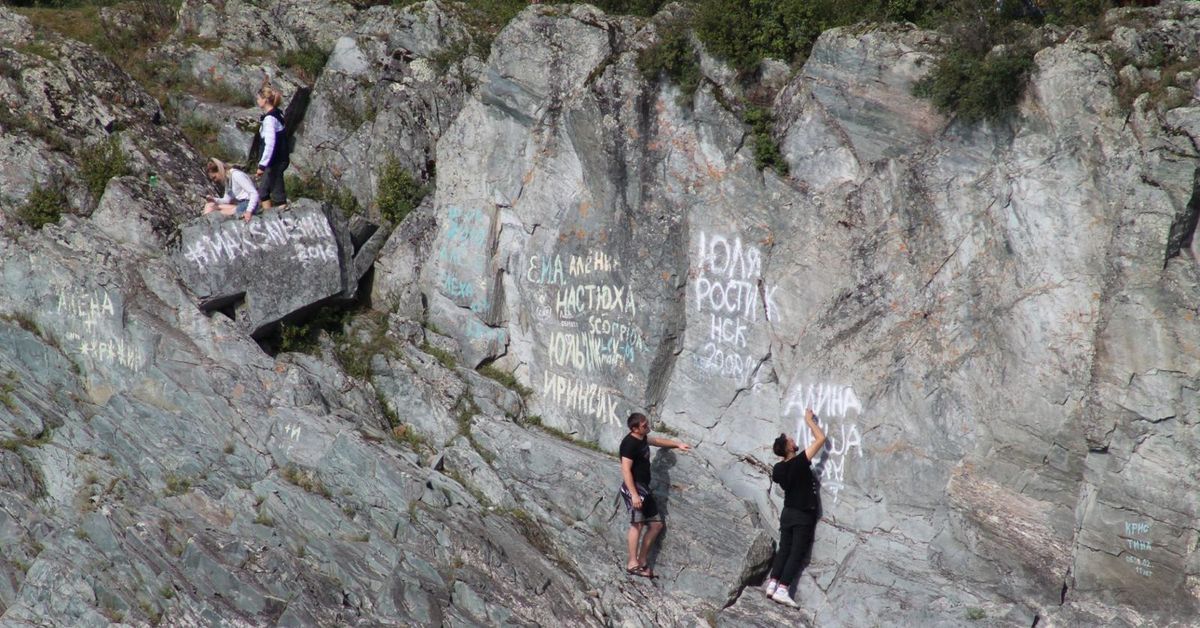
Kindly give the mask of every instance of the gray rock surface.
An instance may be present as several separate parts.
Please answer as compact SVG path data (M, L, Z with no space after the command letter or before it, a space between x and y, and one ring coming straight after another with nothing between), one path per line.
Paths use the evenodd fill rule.
M1019 114L1005 123L968 126L909 96L938 53L938 37L911 27L827 31L800 72L784 81L773 108L789 176L756 170L747 128L709 84L683 105L674 86L648 81L636 69L637 52L656 41L660 21L606 16L590 6L530 6L496 37L489 60L460 59L457 75L404 79L469 35L442 3L356 10L343 3L184 2L174 47L211 53L193 42L229 20L275 19L262 40L285 47L308 40L335 46L299 156L328 173L388 148L414 170L436 154L437 194L394 231L379 230L307 200L244 224L195 214L185 175L153 188L141 174L111 180L94 208L38 231L0 222L0 616L4 625L678 625L959 626L977 621L998 626L1189 626L1200 613L1197 441L1200 273L1187 241L1197 217L1200 108L1157 92L1119 98L1160 44L1193 59L1200 9L1187 2L1110 13L1104 36L1072 36L1041 51ZM811 561L795 587L803 612L769 603L756 588L770 558L781 497L766 492L770 441L783 430L808 439L798 420L807 405L815 408L831 440L818 462L824 506ZM656 451L653 489L669 514L651 582L623 574L625 515L616 498L619 462L613 454L630 410L646 410L659 433L694 444L693 452ZM56 62L17 49L33 36L26 21L0 8L0 59L22 73L0 72L0 97L39 119L49 86L82 84L101 64L87 47L55 40ZM312 353L265 354L252 336L305 305L361 297L370 304L341 329L322 332ZM36 131L4 129L0 151L0 167L6 211L25 197L38 174L78 167L71 151L50 151ZM140 99L88 114L78 101L53 115L73 145L103 138L104 118L132 123L157 106ZM381 108L374 121L333 133L331 96L361 81ZM141 125L121 141L148 154L179 141L172 129ZM361 201L373 195L372 168L344 179ZM706 56L713 83L735 87L727 70ZM246 294L233 319L206 310ZM183 147L176 158L183 173L200 161Z
M194 154L178 129L166 125L162 107L126 73L89 46L51 34L35 35L28 19L7 8L0 8L0 99L5 109L0 145L0 159L9 166L0 170L0 225L10 222L9 215L24 203L34 188L62 189L74 211L86 215L95 209L99 199L92 197L80 172L97 145L111 140L118 143L130 173L145 180L154 172L161 183L156 193L167 201L172 222L191 212L191 200L201 195L203 179Z
M813 405L832 440L819 462L826 505L816 551L799 590L821 625L958 623L971 608L1004 622L1069 624L1098 617L1169 623L1196 611L1196 500L1180 483L1194 482L1197 354L1185 339L1196 335L1197 265L1179 252L1195 211L1195 108L1169 108L1143 94L1128 115L1121 111L1109 54L1137 55L1163 37L1184 58L1196 45L1177 36L1198 18L1191 4L1135 14L1148 28L1109 42L1066 42L1043 50L1019 116L1007 124L967 128L910 95L913 83L931 67L939 38L912 28L828 31L776 101L776 132L792 171L787 179L755 170L745 130L706 88L683 110L670 86L651 90L634 67L635 52L652 34L585 8L528 10L501 34L478 91L440 141L435 252L422 269L430 321L457 336L467 364L496 360L536 392L528 403L547 424L612 449L628 411L645 408L693 443L733 492L757 505L762 520L771 522L779 506L758 496L766 480L744 461L771 459L767 445L782 429L806 438L798 416Z
M470 35L459 19L440 3L430 0L403 7L375 6L359 14L353 29L334 41L326 67L315 85L310 109L297 142L294 164L332 184L349 189L364 207L375 202L380 168L392 160L423 181L433 176L434 148L437 140L454 119L483 63L465 52Z

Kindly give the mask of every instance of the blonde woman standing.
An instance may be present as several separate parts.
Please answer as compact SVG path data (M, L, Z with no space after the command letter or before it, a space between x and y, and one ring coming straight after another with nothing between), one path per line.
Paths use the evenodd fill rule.
M289 165L290 160L288 135L283 122L283 116L279 109L282 99L281 94L268 84L264 84L256 95L256 104L263 112L260 121L259 135L262 141L263 150L257 166L256 175L258 181L257 194L263 199L263 207L281 207L287 204L287 200L284 182L284 172Z

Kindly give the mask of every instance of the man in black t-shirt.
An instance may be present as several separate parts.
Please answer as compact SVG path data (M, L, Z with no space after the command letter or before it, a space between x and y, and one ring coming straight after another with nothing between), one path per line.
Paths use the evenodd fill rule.
M650 428L649 420L643 413L632 413L626 422L631 432L623 438L619 448L623 481L620 491L631 517L627 538L628 559L626 569L629 574L651 578L655 577L647 562L650 546L665 526L649 488L651 479L650 458L650 446L679 449L685 451L690 450L690 446L682 442L649 436Z

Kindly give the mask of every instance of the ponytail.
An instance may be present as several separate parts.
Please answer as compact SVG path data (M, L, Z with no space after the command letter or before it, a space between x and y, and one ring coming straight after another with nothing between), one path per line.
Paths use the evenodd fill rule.
M257 92L257 96L262 99L273 107L278 107L282 101L282 96L279 91L273 88L270 84L265 83Z

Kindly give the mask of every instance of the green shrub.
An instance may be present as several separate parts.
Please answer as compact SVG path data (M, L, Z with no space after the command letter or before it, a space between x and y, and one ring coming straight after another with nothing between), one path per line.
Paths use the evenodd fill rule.
M772 134L772 126L773 120L770 110L756 107L748 107L743 115L743 121L751 127L755 157L756 167L761 170L768 167L784 177L788 174L788 166L777 143Z
M127 158L120 145L119 138L115 135L82 150L79 156L80 164L80 170L93 201L98 201L102 194L108 181L112 178L130 174Z
M360 213L362 208L357 199L349 190L343 187L327 187L322 180L315 176L303 177L287 174L284 179L289 198L307 198L327 202L340 209L347 216Z
M427 188L419 183L393 156L384 166L379 176L376 199L382 217L393 224L399 224L423 199L427 193Z
M699 55L695 50L689 35L687 22L681 21L673 24L663 24L663 37L656 44L641 51L637 60L637 66L643 77L649 80L655 80L663 75L681 89L681 104L690 103L702 80Z
M278 348L279 352L313 353L318 345L316 332L307 325L294 325L282 323L279 329L280 338Z
M1033 65L1033 52L1021 46L1012 46L983 56L979 56L963 49L952 50L941 58L930 73L914 86L914 94L931 100L939 110L948 114L953 113L968 124L986 119L997 120L1011 113L1020 99Z
M817 36L825 29L854 22L861 9L856 10L853 3L836 0L700 0L696 12L696 31L698 36L712 54L727 61L736 69L745 73L753 71L761 60L768 57L791 63L807 53Z
M69 202L64 191L58 187L43 187L39 185L33 189L27 198L25 204L17 209L17 219L37 230L48 224L58 223L64 209L69 209Z
M315 45L309 44L297 50L285 52L279 57L278 61L281 66L294 68L299 71L302 77L310 83L314 83L322 71L331 52Z

